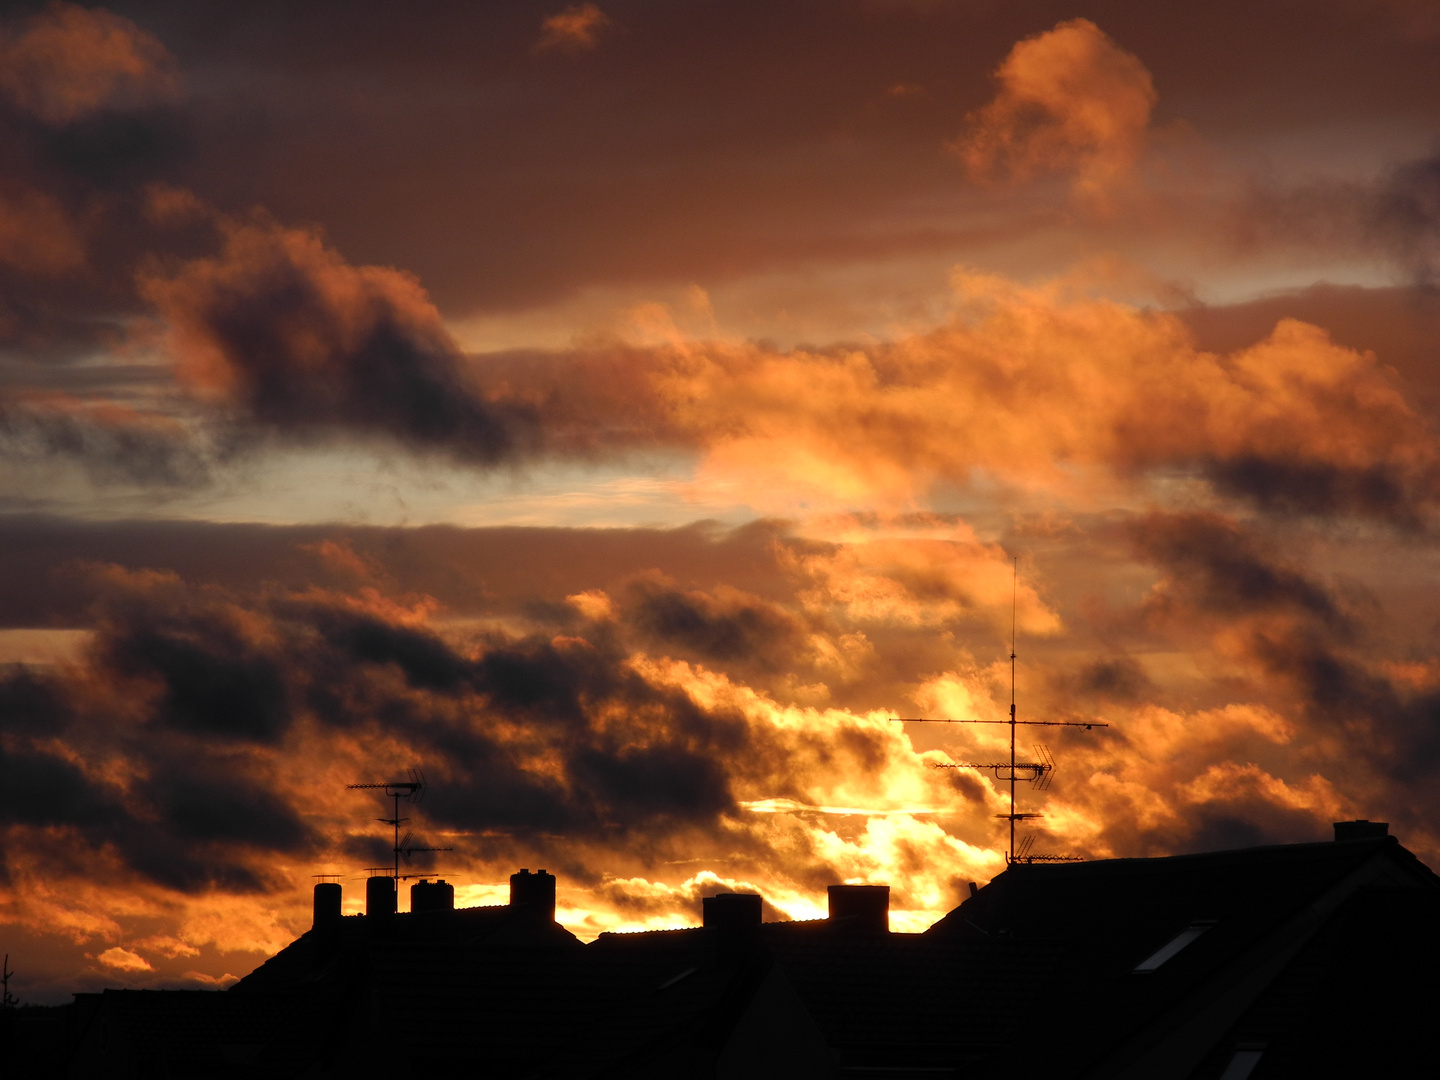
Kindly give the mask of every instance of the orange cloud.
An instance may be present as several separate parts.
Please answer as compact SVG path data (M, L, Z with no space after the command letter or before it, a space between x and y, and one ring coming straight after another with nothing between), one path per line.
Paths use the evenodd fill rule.
M583 50L595 47L599 32L614 23L595 3L588 3L572 5L561 12L546 18L542 21L542 36L536 47L537 51L554 49L571 50Z
M21 108L48 124L63 126L105 109L145 107L172 98L177 88L172 59L160 41L120 15L101 9L88 9L72 3L54 2L21 24L0 30L0 88Z
M977 617L1008 629L1012 607L1012 568L1009 556L997 545L982 543L966 523L918 515L900 520L837 517L807 525L806 536L842 535L843 541L827 552L784 552L785 561L807 586L797 595L811 609L842 612L846 619L860 623L938 627ZM1014 594L1018 624L1027 634L1048 635L1060 631L1058 616L1045 605L1030 582L1020 582Z
M142 957L135 953L120 947L113 947L104 951L95 957L98 962L108 967L124 972L148 972L153 970L152 965Z
M783 506L803 499L904 507L941 482L973 485L997 478L1022 488L1049 491L1077 506L1092 505L1163 473L1187 472L1209 481L1216 489L1281 509L1323 513L1353 510L1402 521L1421 512L1433 498L1438 451L1425 423L1405 401L1396 378L1371 355L1334 344L1319 327L1283 319L1267 339L1224 356L1199 349L1181 319L1168 314L1070 294L1063 285L1025 288L995 276L960 272L961 315L934 332L830 353L804 349L783 352L752 344L704 343L653 353L649 378L673 428L703 448L700 483L736 486Z
M57 199L45 193L31 190L20 190L7 194L0 193L0 262L23 272L52 276L76 269L84 264L86 257L85 245L80 231Z
M995 99L969 116L968 131L952 145L974 178L988 180L999 176L1022 182L1044 172L1073 173L1076 192L1091 200L1102 200L1131 170L1143 149L1150 113L1157 99L1150 74L1138 58L1119 47L1091 21L1081 18L1060 23L1053 29L1017 43L995 74L1001 86Z

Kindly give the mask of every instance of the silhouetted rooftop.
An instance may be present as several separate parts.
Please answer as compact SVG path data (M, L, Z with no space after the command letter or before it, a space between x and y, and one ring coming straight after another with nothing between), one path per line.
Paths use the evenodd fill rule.
M706 899L706 927L604 935L586 947L534 905L334 919L307 933L225 993L108 992L94 998L105 1022L90 1024L75 1076L103 1075L108 1053L161 1062L168 1076L224 1075L221 1066L277 1077L379 1069L400 1076L441 1072L498 1077L718 1076L855 1077L1182 1077L1217 1080L1236 1062L1251 1068L1250 1077L1327 1074L1338 1061L1354 1076L1414 1045L1440 1002L1434 985L1415 990L1413 975L1440 963L1440 879L1373 823L1352 823L1355 839L1160 858L1013 865L922 935L886 932L884 889L836 889L846 918L760 924L760 899L740 893Z

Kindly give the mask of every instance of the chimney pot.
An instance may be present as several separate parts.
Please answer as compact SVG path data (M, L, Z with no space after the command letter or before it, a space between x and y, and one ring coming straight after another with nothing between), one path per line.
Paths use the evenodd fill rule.
M397 910L396 882L394 878L387 876L374 876L367 879L366 890L366 916L384 916L393 915Z
M527 910L537 917L553 922L556 908L556 878L542 869L533 873L527 869L522 869L510 877L510 906Z
M454 910L454 887L441 878L433 882L422 879L411 886L410 901L410 909L412 913L421 913Z
M336 882L321 882L314 885L313 928L320 928L332 925L339 922L342 916L342 905L343 893L342 886Z

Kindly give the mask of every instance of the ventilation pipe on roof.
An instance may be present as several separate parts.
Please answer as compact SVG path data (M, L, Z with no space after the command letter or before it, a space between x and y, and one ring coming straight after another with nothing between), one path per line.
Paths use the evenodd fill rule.
M386 916L393 915L397 909L396 882L394 878L387 876L373 876L367 879L366 892L366 916Z
M556 908L556 878L542 869L532 873L527 869L522 869L510 877L510 907L522 910L536 918L553 922Z
M828 920L832 927L847 933L885 933L889 932L888 919L889 885L830 885L828 889Z
M343 892L341 884L335 882L321 882L314 885L313 928L318 929L337 924L341 920Z
M1335 841L1341 841L1385 838L1388 834L1388 822L1374 822L1364 819L1333 823Z

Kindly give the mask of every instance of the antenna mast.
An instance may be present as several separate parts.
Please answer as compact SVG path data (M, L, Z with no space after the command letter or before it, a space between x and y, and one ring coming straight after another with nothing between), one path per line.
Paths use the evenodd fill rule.
M394 801L393 817L376 819L393 827L393 876L398 884L400 878L400 864L402 857L408 862L413 853L450 851L454 848L412 846L409 842L414 833L407 831L402 841L400 834L400 825L409 823L411 819L399 814L399 801L403 797L412 802L418 801L425 789L424 776L413 768L408 771L411 779L404 781L348 784L346 789L379 789Z
M1007 865L1022 862L1073 861L1075 857L1062 855L1030 854L1033 836L1023 840L1017 856L1016 821L1041 818L1043 814L1016 812L1016 782L1023 779L1043 790L1049 787L1056 766L1048 747L1036 745L1038 761L1028 762L1018 761L1016 756L1017 726L1052 726L1085 728L1108 727L1106 723L1091 721L1018 720L1016 704L1016 618L1018 583L1018 555L1012 561L1012 638L1009 658L1011 670L1009 715L1007 720L954 719L942 718L896 718L891 722L910 723L1009 724L1009 762L936 764L935 768L992 770L997 780L1008 781L1009 795L1009 813L996 816L1009 821L1009 841L1006 856Z

